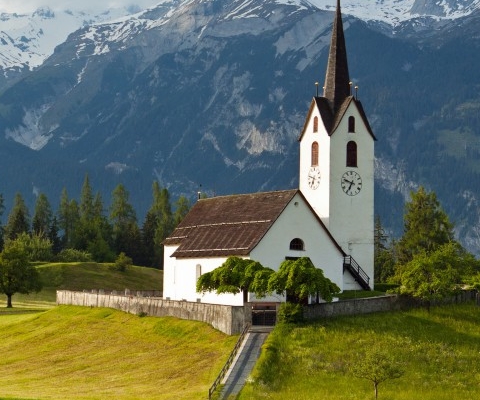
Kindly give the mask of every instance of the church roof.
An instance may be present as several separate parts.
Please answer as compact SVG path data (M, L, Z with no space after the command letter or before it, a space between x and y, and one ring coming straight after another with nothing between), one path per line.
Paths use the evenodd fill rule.
M198 200L184 219L164 242L165 245L180 245L172 256L180 258L185 257L207 257L216 256L247 255L253 250L280 215L299 190L288 190L271 192L225 196L203 199Z
M339 109L334 116L327 100L325 97L314 97L312 101L302 130L298 140L301 140L306 130L308 124L310 120L311 114L316 107L320 114L321 119L325 126L328 135L330 136L334 133L347 110L350 104L354 102L358 109L358 110L368 132L374 140L377 140L372 130L362 105L360 101L354 98L354 96L348 96L339 107Z

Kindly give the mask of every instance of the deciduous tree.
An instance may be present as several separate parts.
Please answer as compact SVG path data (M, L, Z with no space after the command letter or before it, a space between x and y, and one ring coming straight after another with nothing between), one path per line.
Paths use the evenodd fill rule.
M351 367L351 371L353 375L359 378L365 379L373 383L375 396L376 400L378 397L378 388L379 384L388 380L400 378L404 373L404 371L399 364L394 361L394 359L379 349L374 348L367 351L366 354L362 354L358 359Z
M248 294L252 289L252 285L257 274L268 270L259 263L253 260L240 258L240 257L231 256L220 266L212 271L201 275L197 282L197 292L216 291L217 294L228 293L236 294L243 293L243 298L244 302L248 302ZM261 288L258 280L255 287L257 294L268 290L265 286Z
M472 256L463 250L460 245L454 242L450 242L439 247L435 250L429 253L424 252L414 255L413 259L399 269L397 274L397 278L400 285L398 289L399 293L409 295L424 302L429 311L431 302L436 299L441 299L454 293L459 287L462 280L462 275L469 269L469 263L473 260Z
M315 296L317 303L320 298L327 302L332 301L333 295L340 292L340 288L328 278L324 276L323 270L316 268L308 257L302 257L295 260L285 260L280 266L279 270L271 276L268 286L269 292L275 292L279 294L286 293L287 301L298 303L307 303L309 296Z
M10 240L5 243L5 247L0 254L0 292L7 296L7 307L12 308L12 296L17 293L27 294L34 291L38 292L41 288L41 282L37 270L30 263L28 259L28 255L24 245L21 240Z

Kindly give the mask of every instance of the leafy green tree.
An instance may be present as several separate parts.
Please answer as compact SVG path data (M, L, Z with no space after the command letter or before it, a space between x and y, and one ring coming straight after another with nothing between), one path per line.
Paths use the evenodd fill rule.
M378 397L378 385L388 380L397 379L404 375L404 371L398 363L389 355L379 349L373 348L360 356L350 369L353 375L359 378L368 380L373 383L375 396L376 400Z
M286 293L287 301L295 303L308 303L309 296L315 296L318 303L321 297L325 301L329 302L333 300L333 295L340 292L340 288L328 278L324 276L323 270L316 268L308 257L302 257L295 260L285 260L280 266L279 270L271 276L268 286L269 292L275 292L278 294Z
M123 272L127 271L127 268L133 265L132 259L125 254L126 253L121 252L115 261L115 267L117 271Z
M47 236L49 232L51 225L53 217L53 213L50 204L46 195L42 193L38 196L36 201L34 215L32 221L32 232L38 235L43 235Z
M29 263L27 251L22 240L10 240L5 243L4 250L0 253L0 292L7 296L7 308L12 308L12 296L16 293L28 294L34 291L39 292L42 286L40 278L38 273L34 266Z
M17 237L16 242L22 246L26 253L29 261L52 261L53 259L52 244L48 238L41 234L34 233L30 235L26 233L22 233Z
M20 193L15 194L14 204L9 216L5 230L6 238L10 240L14 240L22 233L29 233L30 229L30 218L28 210L22 197Z
M424 252L416 254L411 261L398 270L397 277L400 286L397 291L402 294L409 295L424 302L428 311L433 300L442 299L458 290L463 276L469 269L469 265L472 261L472 256L466 252L458 243L450 242L439 247L435 250L429 253Z
M411 192L411 201L407 203L404 218L404 233L397 245L397 252L400 264L408 263L417 254L434 251L439 247L449 242L453 241L453 225L446 214L441 207L434 192L427 193L423 187L420 187L416 193Z
M231 256L219 267L211 271L201 275L197 282L196 290L203 293L207 292L216 291L217 294L228 293L236 294L243 293L243 301L248 302L248 294L255 279L256 274L266 269L259 263L249 259L243 259L235 256ZM260 288L260 292L266 292L265 288Z

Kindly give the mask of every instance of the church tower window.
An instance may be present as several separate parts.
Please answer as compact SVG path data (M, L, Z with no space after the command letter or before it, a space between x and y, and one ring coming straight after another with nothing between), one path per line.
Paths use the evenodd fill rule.
M290 243L290 250L304 251L304 242L299 238L294 238Z
M355 131L355 117L351 116L348 119L348 132L350 133L354 133Z
M314 166L318 166L319 158L319 147L318 142L314 142L312 143L311 152L311 165Z
M346 166L349 167L357 167L357 146L356 142L352 141L351 141L347 143Z
M313 122L313 131L314 133L318 132L318 116L315 116Z

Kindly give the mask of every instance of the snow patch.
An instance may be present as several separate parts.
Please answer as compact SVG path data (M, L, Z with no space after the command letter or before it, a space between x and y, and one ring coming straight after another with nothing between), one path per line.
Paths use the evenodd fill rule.
M51 133L47 134L43 133L40 127L40 121L43 115L48 108L48 106L44 106L43 108L35 110L24 110L25 114L22 120L23 124L13 129L6 129L5 133L5 137L32 149L37 151L43 148L53 136Z

